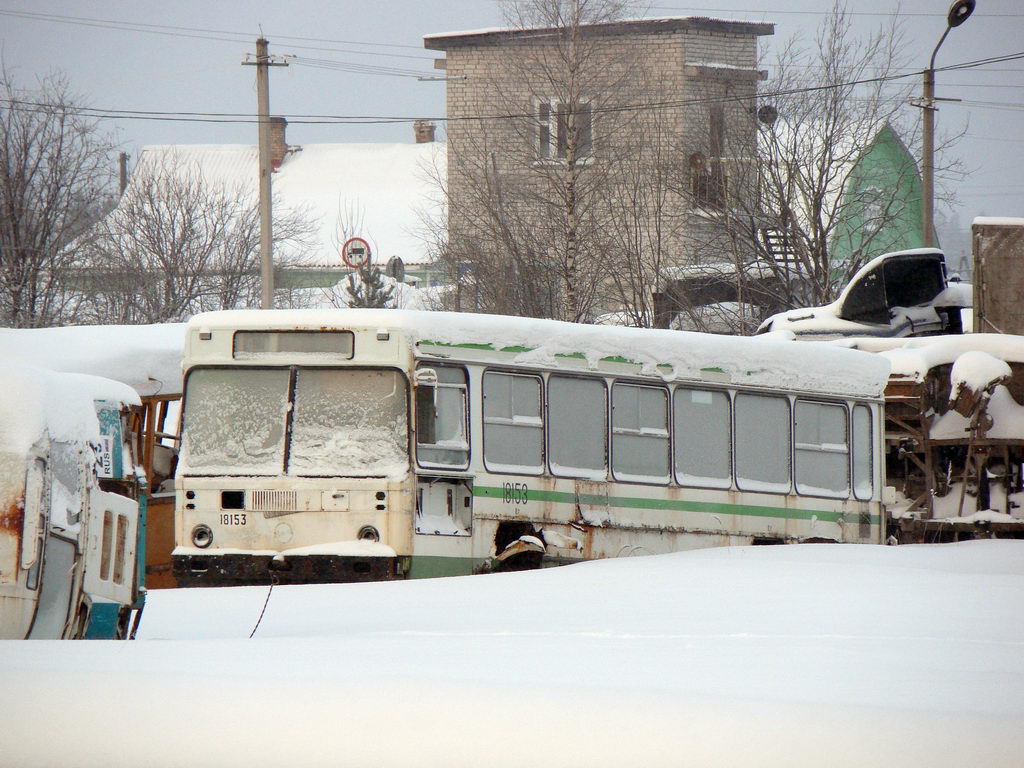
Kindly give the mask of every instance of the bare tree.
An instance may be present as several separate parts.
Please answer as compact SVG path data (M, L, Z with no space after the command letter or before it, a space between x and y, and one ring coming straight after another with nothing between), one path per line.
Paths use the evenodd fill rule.
M205 180L199 168L170 155L137 171L115 210L97 225L80 247L84 258L72 284L79 297L79 313L94 322L149 323L180 320L201 311L258 306L260 297L259 241L259 215L254 192L246 185L219 184ZM275 206L275 267L286 267L290 254L306 246L313 228L302 211L289 211Z
M635 74L632 52L586 33L586 26L618 18L631 3L608 0L514 0L503 5L511 34L501 42L501 53L487 82L489 119L474 121L471 127L456 121L448 126L448 183L445 193L451 227L442 253L457 289L452 295L459 308L558 318L573 321L588 319L601 302L608 267L607 188L614 176L619 156L593 138L596 124L604 137L624 135L621 127L637 118L635 112L610 109L623 102L623 83Z
M31 327L55 324L64 318L66 295L61 282L63 273L79 258L75 242L101 215L105 206L112 202L114 140L102 132L98 121L82 114L80 100L70 92L67 78L57 73L43 78L34 89L21 88L5 68L0 71L0 231L0 324L15 327Z
M897 77L907 67L907 48L899 21L882 27L865 37L855 36L845 3L838 1L820 26L812 45L794 37L781 46L770 65L773 77L764 88L759 105L749 101L747 110L759 133L756 163L742 163L731 157L721 164L729 171L716 176L712 169L699 171L722 194L710 195L696 183L691 190L697 202L727 225L728 241L716 245L732 268L723 274L719 264L690 276L690 286L711 286L740 308L729 327L736 332L750 332L764 314L800 306L829 303L866 260L914 241L921 217L916 164L906 151L874 169L858 162L875 142L884 138L896 145L905 139L914 147L917 132L908 105L912 82ZM702 330L703 304L687 300L687 287L677 283L673 309L686 315L688 325ZM757 194L738 194L740 189L755 190ZM955 175L952 163L944 169Z

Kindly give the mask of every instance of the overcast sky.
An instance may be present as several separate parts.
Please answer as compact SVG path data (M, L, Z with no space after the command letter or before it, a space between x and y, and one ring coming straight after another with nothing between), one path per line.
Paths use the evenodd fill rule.
M410 122L303 123L301 115L443 118L444 82L416 79L439 75L431 65L437 54L423 49L422 35L501 25L500 5L494 0L263 1L211 0L109 0L103 3L68 0L0 0L0 45L5 66L23 86L52 70L64 71L86 103L100 109L168 112L171 119L120 119L108 121L130 154L151 143L256 143L256 126L242 117L200 117L196 122L183 122L181 112L252 114L255 110L254 67L240 66L260 32L269 39L271 54L294 54L290 66L271 69L271 111L289 116L288 143L412 141ZM1024 61L1020 60L937 74L937 96L964 100L941 104L937 125L940 134L970 125L956 151L973 172L956 190L960 203L953 211L966 227L975 215L1024 216ZM978 0L974 16L950 34L938 54L937 67L1024 52L1024 5L1018 0ZM654 0L647 16L707 16L776 23L775 41L802 32L812 36L826 0L698 0L699 5L687 5L685 0ZM947 0L906 0L902 5L914 66L923 68L946 26ZM895 4L889 0L850 2L860 31L892 22Z

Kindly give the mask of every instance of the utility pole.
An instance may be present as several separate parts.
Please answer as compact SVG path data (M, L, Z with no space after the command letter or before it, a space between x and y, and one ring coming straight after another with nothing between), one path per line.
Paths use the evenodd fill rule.
M925 247L934 247L934 128L936 101L956 101L956 99L936 99L934 94L935 80L935 59L940 47L952 29L962 24L972 14L977 0L955 0L949 9L946 28L931 54L929 64L923 76L922 98L919 105L923 110L922 153L922 209L923 243Z
M287 66L287 61L280 59L271 59L268 52L268 41L261 37L256 40L256 61L251 61L248 54L242 65L254 65L257 69L259 173L260 251L261 279L261 309L273 309L274 278L272 244L271 136L269 106L269 81L268 66Z

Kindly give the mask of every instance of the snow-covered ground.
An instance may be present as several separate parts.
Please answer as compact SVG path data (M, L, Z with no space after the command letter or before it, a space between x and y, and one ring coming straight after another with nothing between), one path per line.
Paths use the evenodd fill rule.
M260 588L151 592L137 642L9 642L0 644L0 675L7 705L0 721L0 764L7 766L524 766L830 765L1012 766L1024 764L1024 541L983 541L929 546L815 545L729 548L589 563L543 571L410 582L286 587Z

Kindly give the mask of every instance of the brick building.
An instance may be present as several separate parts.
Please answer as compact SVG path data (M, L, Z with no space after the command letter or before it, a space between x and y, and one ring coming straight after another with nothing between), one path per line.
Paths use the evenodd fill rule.
M491 293L477 284L471 306L485 310L589 320L602 311L625 310L643 325L651 322L651 297L668 268L722 259L721 220L730 198L753 186L758 84L767 74L757 69L757 38L774 33L771 24L688 17L619 21L564 28L503 29L438 34L425 37L425 48L446 53L436 64L447 72L449 245L460 263L489 261L493 271L505 270L504 288ZM507 277L519 275L531 286L551 277L559 297L547 296L548 307L514 301ZM565 308L567 290L576 307Z

